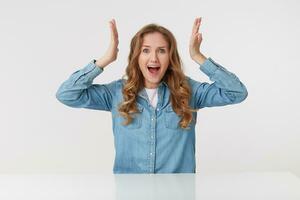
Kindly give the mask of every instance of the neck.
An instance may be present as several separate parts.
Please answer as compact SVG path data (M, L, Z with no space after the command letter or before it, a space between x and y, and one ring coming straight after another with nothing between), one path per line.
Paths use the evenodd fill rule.
M145 81L144 86L145 88L149 89L153 89L158 88L158 86L159 84L152 83L146 82Z

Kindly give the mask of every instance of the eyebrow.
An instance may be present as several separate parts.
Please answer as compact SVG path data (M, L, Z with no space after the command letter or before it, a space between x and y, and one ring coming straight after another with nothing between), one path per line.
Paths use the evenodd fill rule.
M160 48L168 48L165 46L160 46L162 47L157 47ZM148 45L143 45L143 47L151 47Z

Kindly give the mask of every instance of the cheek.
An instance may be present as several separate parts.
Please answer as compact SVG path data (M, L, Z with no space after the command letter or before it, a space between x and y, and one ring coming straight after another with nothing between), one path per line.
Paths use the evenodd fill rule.
M139 57L138 61L139 69L144 75L145 70L145 66L144 68L145 64L145 60L141 57Z
M169 64L169 56L163 56L161 59L161 64L165 66L168 66Z
M138 59L138 64L140 69L143 67L144 63L143 59L140 55Z
M140 66L144 66L145 64L146 62L147 64L147 59L143 56L139 56L139 60L138 61Z

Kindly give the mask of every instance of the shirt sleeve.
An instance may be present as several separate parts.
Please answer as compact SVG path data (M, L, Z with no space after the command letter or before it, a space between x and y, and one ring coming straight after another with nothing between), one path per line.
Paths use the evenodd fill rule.
M95 63L94 59L83 68L74 72L68 79L61 84L56 93L56 98L62 103L68 106L76 108L85 108L89 109L110 111L112 107L113 95L115 91L116 81L114 81L108 84L92 84L93 80L100 74L103 72L103 68L98 67Z
M190 78L188 79L192 87L193 95L192 99L194 100L195 108L200 109L206 107L222 106L232 104L236 104L241 102L247 98L248 92L245 86L234 73L230 72L210 58L209 58L200 66L200 70L206 74L213 83L208 83L204 82L202 83L194 80Z

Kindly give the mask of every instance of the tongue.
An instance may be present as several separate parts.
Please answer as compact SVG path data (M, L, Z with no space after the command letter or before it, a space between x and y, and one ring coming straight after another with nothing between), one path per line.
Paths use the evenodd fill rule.
M149 70L152 74L153 73L157 72L159 68L151 68L150 66Z

